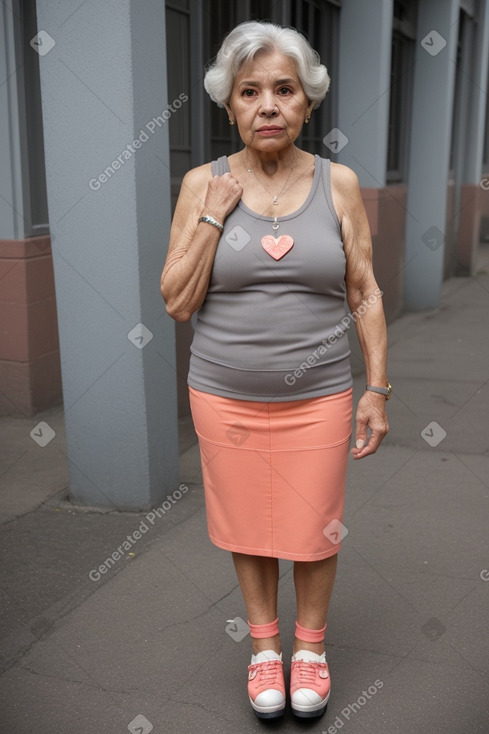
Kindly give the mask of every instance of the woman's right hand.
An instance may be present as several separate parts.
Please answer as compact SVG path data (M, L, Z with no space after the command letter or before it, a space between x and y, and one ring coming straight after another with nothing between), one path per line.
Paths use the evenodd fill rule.
M188 171L183 180L172 223L168 253L161 277L160 287L169 315L177 321L186 321L202 304L206 296L215 254L221 234L218 228L206 223L199 224L200 217L206 215L214 217L219 223L223 224L227 216L233 211L242 195L242 188L238 181L229 173L212 177L210 163Z
M214 217L222 224L227 216L234 210L242 195L243 190L241 186L231 173L227 172L220 176L215 176L210 179L208 183L203 212L203 214L209 214Z

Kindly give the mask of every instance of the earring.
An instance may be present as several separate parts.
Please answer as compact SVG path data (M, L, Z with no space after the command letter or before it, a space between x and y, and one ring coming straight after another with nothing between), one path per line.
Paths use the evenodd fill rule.
M308 124L311 118L311 115L307 115L305 119L305 123Z
M234 122L230 117L229 119L229 123L230 125L234 125L235 124Z

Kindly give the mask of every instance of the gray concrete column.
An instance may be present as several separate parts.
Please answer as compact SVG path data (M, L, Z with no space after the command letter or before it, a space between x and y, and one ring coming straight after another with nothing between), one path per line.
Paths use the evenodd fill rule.
M418 7L418 13L409 163L406 226L405 306L409 309L435 308L439 303L443 273L444 251L444 235L446 222L447 188L451 142L452 116L457 49L459 4L458 0L423 0Z
M338 162L351 167L359 177L361 187L380 188L385 186L386 178L388 127L393 5L391 0L343 0L340 16L338 71L332 70L332 84L337 85L338 101L338 125L340 132L337 149L331 148L334 153L338 150Z
M40 65L50 227L52 232L71 496L77 503L129 509L146 509L158 503L178 485L178 437L177 428L174 323L165 314L158 285L169 235L170 207L168 120L187 100L167 100L166 73L165 6L160 0L106 0L102 3L37 1L39 35L34 47L40 55Z

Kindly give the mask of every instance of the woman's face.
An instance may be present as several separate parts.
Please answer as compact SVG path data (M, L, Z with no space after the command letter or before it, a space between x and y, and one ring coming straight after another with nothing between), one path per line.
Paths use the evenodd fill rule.
M253 60L241 66L235 78L231 98L226 108L231 119L235 121L244 144L260 153L272 153L285 148L295 141L300 132L306 116L310 113L313 105L307 99L298 76L293 60L277 51L273 52L259 52Z

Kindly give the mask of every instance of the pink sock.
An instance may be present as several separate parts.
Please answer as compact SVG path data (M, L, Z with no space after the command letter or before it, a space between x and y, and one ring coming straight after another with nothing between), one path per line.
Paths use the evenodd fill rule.
M278 617L275 620L269 623L259 625L251 624L248 619L248 624L250 628L250 636L253 638L265 638L272 637L279 634Z
M317 643L323 641L325 636L325 631L327 626L325 623L324 627L318 630L312 630L302 627L296 620L295 627L295 637L303 641L313 643Z

